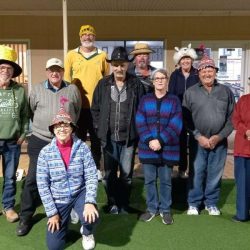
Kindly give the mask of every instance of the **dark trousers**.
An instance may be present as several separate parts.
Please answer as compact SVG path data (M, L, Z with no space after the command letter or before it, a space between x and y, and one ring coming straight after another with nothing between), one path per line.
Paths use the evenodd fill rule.
M74 208L79 217L80 220L82 225L83 231L83 235L88 235L93 234L94 227L98 221L97 217L95 222L91 224L84 220L83 213L86 193L84 189L83 191L78 194L77 197L72 198L69 204L61 204L55 203L56 207L61 220L60 223L60 228L59 230L52 233L51 232L47 230L47 246L49 250L59 250L64 249L65 245L65 240L67 233L68 229L68 225L72 208Z
M250 211L250 158L244 157L234 157L234 164L235 166L234 171L236 186L236 215L239 220L249 220L250 218L249 209Z
M30 160L28 172L27 176L26 176L24 185L23 190L21 196L21 207L20 216L21 220L27 221L31 220L32 217L35 212L37 206L41 204L41 202L36 182L36 173L38 156L42 148L48 144L48 142L41 139L33 135L31 135L31 136L28 140L28 145L27 149Z
M2 165L4 181L3 180L2 202L3 208L6 210L14 208L15 203L16 187L16 171L18 167L21 148L16 142L16 140L0 140L0 155L2 155Z
M127 147L126 142L122 142L108 141L106 147L103 148L104 160L104 165L105 175L103 181L105 188L107 196L109 206L116 205L124 208L128 207L131 189L134 159L135 149L134 145ZM117 175L119 170L119 176Z
M91 145L91 150L93 158L97 167L97 169L100 169L101 151L101 144L96 134L96 132L93 126L93 121L90 109L81 109L80 117L79 118L77 124L78 128L76 132L77 137L84 141L88 140L87 139L87 133L89 133Z

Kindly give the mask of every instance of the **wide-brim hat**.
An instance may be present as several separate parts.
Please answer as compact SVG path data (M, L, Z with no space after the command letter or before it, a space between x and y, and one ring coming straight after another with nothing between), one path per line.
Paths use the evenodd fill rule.
M133 50L130 53L130 55L134 55L135 56L139 54L146 54L155 53L155 51L149 47L150 46L146 43L136 43Z
M14 78L18 76L22 73L22 68L15 62L17 59L17 55L16 51L9 47L4 45L0 45L0 64L7 64L11 65L14 69L13 75L12 77Z
M73 133L75 131L77 127L73 122L71 116L65 111L64 107L61 107L59 110L59 111L53 119L51 123L48 128L49 128L49 131L54 134L54 126L58 124L63 123L70 124L73 129Z
M214 60L207 55L205 54L199 62L197 67L198 71L199 71L208 67L214 68L216 71L217 73L219 69L219 68L215 66L215 64Z
M107 62L110 63L113 61L120 61L129 62L133 61L133 57L132 59L129 59L128 54L126 48L125 48L121 46L117 47L113 50L113 51L111 55L111 59L106 59Z

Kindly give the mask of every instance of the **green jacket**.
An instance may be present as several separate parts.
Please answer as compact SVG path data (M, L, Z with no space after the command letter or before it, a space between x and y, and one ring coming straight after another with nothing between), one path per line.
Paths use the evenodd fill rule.
M14 139L18 140L20 138L24 138L28 132L29 124L29 114L28 103L24 88L18 83L11 80L9 87L5 89L0 89L0 140Z

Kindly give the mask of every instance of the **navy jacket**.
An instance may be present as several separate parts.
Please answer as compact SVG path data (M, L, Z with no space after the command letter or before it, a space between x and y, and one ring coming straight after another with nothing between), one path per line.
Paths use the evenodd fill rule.
M193 66L190 71L190 74L188 78L186 80L181 70L181 68L177 69L171 74L169 82L168 92L177 96L181 102L182 103L184 92L190 87L194 85L199 82L198 71Z

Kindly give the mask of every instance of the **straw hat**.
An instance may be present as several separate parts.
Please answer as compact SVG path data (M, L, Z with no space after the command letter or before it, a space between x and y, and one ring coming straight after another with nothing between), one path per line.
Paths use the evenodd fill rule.
M16 63L15 62L17 59L17 55L16 51L9 47L4 45L0 45L0 64L7 64L11 65L14 69L13 75L12 77L14 78L18 76L22 73L22 68Z
M151 49L147 43L136 43L133 50L130 52L130 56L131 55L146 54L155 53L155 51Z

